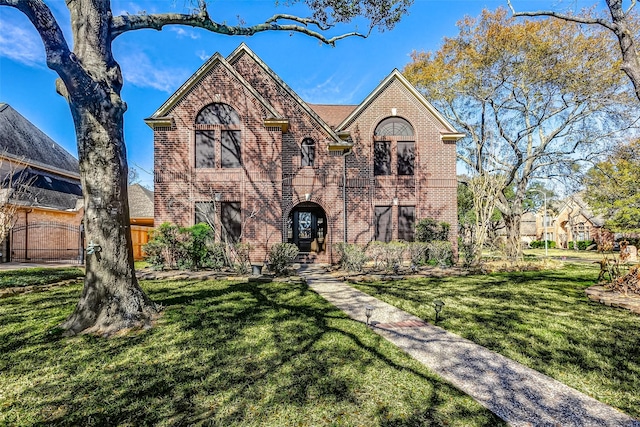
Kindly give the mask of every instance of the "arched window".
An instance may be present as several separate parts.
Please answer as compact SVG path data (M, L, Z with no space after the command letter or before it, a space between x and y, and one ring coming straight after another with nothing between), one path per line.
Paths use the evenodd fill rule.
M223 125L240 125L240 119L236 111L229 105L222 103L214 103L206 106L200 111L196 118L196 124Z
M402 118L393 116L383 119L378 125L374 132L374 151L373 155L374 163L374 175L391 175L393 170L392 161L392 150L396 150L396 161L395 169L398 175L413 175L415 163L415 149L414 132L413 128L409 122Z
M313 167L315 159L315 141L310 138L305 138L301 145L301 167L309 166Z
M234 168L242 166L241 155L241 133L240 129L241 121L237 112L229 105L222 103L214 103L208 105L201 110L196 117L195 125L217 125L217 129L209 129L211 128L200 129L196 126L195 163L197 168L213 168L218 166L216 160L217 146L218 140L220 145L220 160L219 167L226 168Z
M380 122L376 128L374 135L377 136L413 136L414 134L413 128L409 122L402 118L398 117L388 117Z

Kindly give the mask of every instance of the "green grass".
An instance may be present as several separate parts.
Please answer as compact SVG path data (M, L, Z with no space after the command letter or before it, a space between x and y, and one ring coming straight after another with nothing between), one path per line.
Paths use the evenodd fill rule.
M598 274L597 269L585 264L569 264L562 269L536 272L500 273L464 277L423 279L356 285L359 289L429 321L434 322L433 300L440 299L446 303L438 325L548 375L605 403L618 408L636 418L640 417L640 317L625 310L613 308L589 301L583 290L594 284Z
M548 248L548 257L557 260L562 260L563 258L571 260L578 260L588 262L600 261L603 257L602 253L595 251L580 251L565 249L555 249ZM540 248L538 249L525 249L523 252L526 258L545 258L545 248ZM607 257L611 260L614 255L617 259L619 252L607 253Z
M256 284L210 281L161 281L141 283L151 298L165 306L164 315L153 329L124 337L105 339L88 336L63 338L55 327L70 314L78 300L81 289L79 285L60 287L46 292L23 294L0 299L0 425L145 425L292 426L497 426L505 424L471 399L443 381L362 324L348 318L304 285L288 284Z
M0 289L10 287L16 287L34 285L44 285L84 276L83 269L75 267L66 267L62 268L27 268L18 270L0 271Z

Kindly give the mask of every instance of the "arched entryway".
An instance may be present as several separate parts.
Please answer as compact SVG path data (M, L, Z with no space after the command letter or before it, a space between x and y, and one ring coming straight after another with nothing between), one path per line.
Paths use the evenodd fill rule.
M320 205L312 202L304 202L295 206L292 210L289 216L287 226L287 232L288 242L295 244L301 253L320 253L325 251L328 226L325 212Z

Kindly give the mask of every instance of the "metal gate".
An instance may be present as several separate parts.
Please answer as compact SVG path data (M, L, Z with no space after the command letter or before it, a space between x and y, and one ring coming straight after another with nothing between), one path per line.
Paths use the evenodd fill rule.
M81 226L57 222L35 222L27 224L17 224L13 228L11 234L11 261L18 262L57 262L61 261L82 264L84 260L84 244Z

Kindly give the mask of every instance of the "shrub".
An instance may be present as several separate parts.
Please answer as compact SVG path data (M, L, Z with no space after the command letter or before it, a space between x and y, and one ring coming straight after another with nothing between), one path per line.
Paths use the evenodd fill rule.
M590 240L584 240L580 241L576 241L574 245L574 241L569 241L568 244L568 249L574 249L576 246L578 250L586 250L587 247L593 244L594 244L594 242Z
M269 267L276 275L280 275L286 272L287 268L295 259L298 254L298 248L295 244L287 243L279 243L271 246L268 256L268 261Z
M447 241L433 241L428 243L427 242L428 252L428 262L437 265L441 267L447 267L453 265L453 248L451 242Z
M367 258L372 260L374 264L374 269L383 269L383 259L385 251L385 247L386 243L379 241L371 241L366 247L365 251Z
M443 222L438 222L434 219L430 218L425 218L418 221L415 226L415 233L414 237L415 241L424 242L439 241L443 241L448 239L450 224Z
M147 255L146 259L154 269L174 268L178 265L178 261L182 256L183 247L181 243L182 240L180 230L178 226L165 222L156 229L150 232L150 240L143 248Z
M382 256L383 266L386 271L394 271L402 265L404 252L405 252L407 245L406 243L398 241L388 242L389 243L384 244L383 249Z
M349 271L362 271L364 264L367 260L365 249L360 245L344 243L339 243L333 246L338 254L340 267Z
M424 242L412 242L407 244L407 252L409 253L411 264L417 266L425 264L428 252L428 243Z
M185 228L181 228L180 231L184 236L183 247L183 256L179 261L179 267L190 269L199 269L208 265L210 254L210 249L212 245L214 236L212 228L208 224L202 223L198 223L191 227Z
M543 240L537 240L530 242L529 247L533 249L538 249L545 248L545 241ZM551 249L556 247L556 242L552 240L547 240L547 248Z
M251 244L245 243L237 243L233 245L235 257L234 269L240 274L245 274L249 272L250 264L250 252L252 248Z

